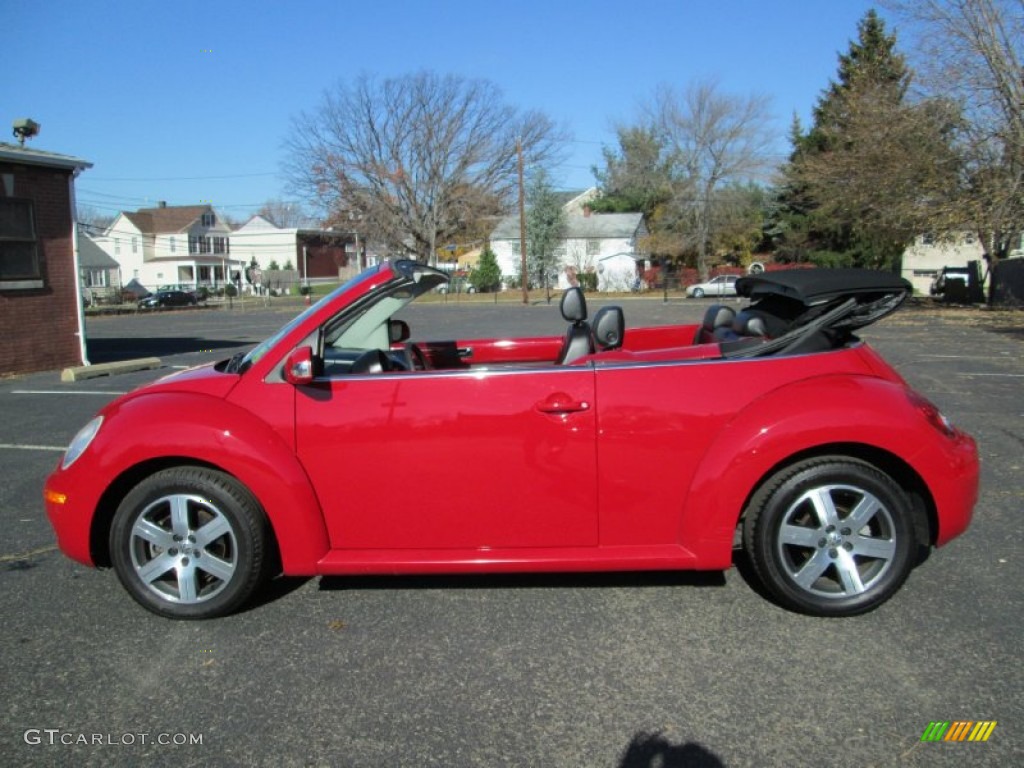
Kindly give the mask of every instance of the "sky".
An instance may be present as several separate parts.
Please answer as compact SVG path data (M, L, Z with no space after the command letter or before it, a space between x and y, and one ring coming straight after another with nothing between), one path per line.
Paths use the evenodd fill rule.
M364 72L391 77L425 70L493 81L513 107L543 111L573 136L565 162L551 174L556 187L579 190L595 184L592 167L601 163L603 146L615 146L614 125L633 121L639 106L660 84L678 88L713 77L724 94L770 96L781 159L788 150L787 134L794 113L807 125L816 100L836 75L838 58L857 34L857 23L874 4L860 0L642 0L633 2L526 0L518 3L391 0L297 0L260 3L235 0L135 0L131 2L95 0L0 0L7 63L0 75L0 125L28 116L43 126L31 147L80 157L94 164L76 182L79 203L105 215L154 205L211 203L221 212L243 222L268 199L299 200L282 171L286 139L320 103L325 91Z

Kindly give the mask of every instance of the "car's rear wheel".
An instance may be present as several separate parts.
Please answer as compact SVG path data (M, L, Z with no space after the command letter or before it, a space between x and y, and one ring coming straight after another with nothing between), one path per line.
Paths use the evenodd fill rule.
M915 542L911 504L899 486L888 476L867 463L844 457L824 457L800 462L777 473L758 488L747 509L744 524L744 548L762 585L783 605L815 616L851 616L871 610L890 598L904 582L912 568Z
M173 618L200 619L226 614L241 606L266 577L270 564L270 537L264 513L251 493L233 477L218 471L196 467L178 467L157 472L131 490L118 507L110 532L111 560L121 582L136 601L157 614Z

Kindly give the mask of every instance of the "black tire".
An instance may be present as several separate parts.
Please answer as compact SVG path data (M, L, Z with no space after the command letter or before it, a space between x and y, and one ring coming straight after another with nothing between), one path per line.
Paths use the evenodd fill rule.
M263 510L249 491L233 477L218 471L195 467L180 467L159 471L138 484L122 501L115 514L109 536L112 564L122 584L135 600L150 611L169 618L202 619L224 615L240 607L268 576L272 561L270 531Z
M911 570L916 546L911 503L894 480L869 464L848 457L823 457L800 462L773 475L755 492L746 511L743 532L744 549L757 576L767 591L786 607L817 616L850 616L870 611L889 599L901 586Z

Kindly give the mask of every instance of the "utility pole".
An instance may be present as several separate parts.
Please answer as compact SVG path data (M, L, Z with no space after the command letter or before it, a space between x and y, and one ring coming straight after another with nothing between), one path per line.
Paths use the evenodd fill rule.
M524 306L529 303L528 289L527 250L525 210L524 177L523 159L521 137L517 137L516 145L518 164L518 183L519 205L521 264L521 280Z

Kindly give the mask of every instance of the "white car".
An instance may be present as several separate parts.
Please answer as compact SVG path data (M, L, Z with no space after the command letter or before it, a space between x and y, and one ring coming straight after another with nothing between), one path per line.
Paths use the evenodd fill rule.
M707 282L695 284L687 287L686 292L686 297L701 298L705 296L736 296L736 282L739 276L735 275L720 275Z

